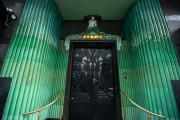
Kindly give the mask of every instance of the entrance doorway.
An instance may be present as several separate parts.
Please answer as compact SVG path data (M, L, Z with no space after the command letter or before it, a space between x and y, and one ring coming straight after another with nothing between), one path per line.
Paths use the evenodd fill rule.
M70 74L69 79L66 85L66 96L68 94L68 102L64 107L68 105L68 109L63 112L68 111L68 120L119 120L121 115L120 106L118 77L117 76L117 68L116 57L115 42L108 42L111 44L104 43L95 41L83 42L71 41L70 63L69 74Z

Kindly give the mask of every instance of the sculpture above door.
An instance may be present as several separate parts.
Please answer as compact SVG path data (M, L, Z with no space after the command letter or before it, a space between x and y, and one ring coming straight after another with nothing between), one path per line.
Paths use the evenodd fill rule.
M121 44L122 46L121 39L118 35L105 34L107 33L105 33L100 31L98 27L97 22L94 18L93 16L92 16L88 23L89 23L88 27L87 27L86 31L79 34L70 35L65 38L65 42L66 50L69 50L70 42L70 40L116 40L117 42L117 50L120 50Z

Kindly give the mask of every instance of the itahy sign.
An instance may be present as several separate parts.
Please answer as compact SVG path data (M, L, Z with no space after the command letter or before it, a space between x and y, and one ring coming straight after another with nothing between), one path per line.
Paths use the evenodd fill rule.
M103 35L83 35L83 39L102 39L103 37Z

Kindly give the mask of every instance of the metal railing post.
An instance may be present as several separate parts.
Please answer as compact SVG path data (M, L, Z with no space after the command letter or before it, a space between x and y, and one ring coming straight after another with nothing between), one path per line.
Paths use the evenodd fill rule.
M151 120L151 114L148 113L148 120Z
M62 116L62 100L60 98L60 113L59 120L61 120Z
M38 112L38 120L40 120L40 112Z
M124 110L124 120L126 120L126 99L124 95L123 96L123 100L124 108L123 106Z

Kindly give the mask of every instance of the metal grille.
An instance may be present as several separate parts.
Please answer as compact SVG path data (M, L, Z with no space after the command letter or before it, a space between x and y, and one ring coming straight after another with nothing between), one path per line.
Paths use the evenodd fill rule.
M114 84L113 79L112 60L112 50L110 49L106 49L80 48L76 48L74 49L73 58L73 62L71 86L71 102L76 103L91 103L89 102L98 103L113 103L114 101Z

